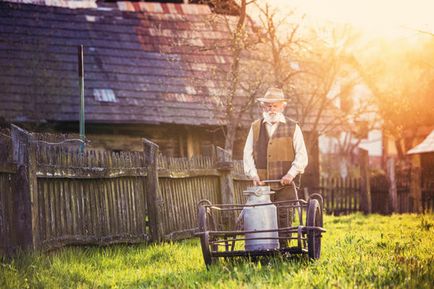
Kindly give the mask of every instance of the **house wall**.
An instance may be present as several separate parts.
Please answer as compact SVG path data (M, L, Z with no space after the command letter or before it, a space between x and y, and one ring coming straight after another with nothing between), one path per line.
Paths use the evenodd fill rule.
M171 157L191 157L195 155L212 155L213 146L224 147L224 142L225 138L223 130L217 127L197 127L193 126L161 124L157 125L129 124L102 124L88 123L86 126L86 137L89 141L89 145L94 149L121 151L143 151L143 146L142 139L146 138L159 145L159 149L163 155ZM308 150L309 163L302 177L302 186L317 187L319 184L319 152L318 137L315 137L315 142ZM67 133L69 138L78 138L78 123L70 123L58 123L46 125L18 124L29 131L59 133ZM245 141L248 133L248 129L240 129L237 133L233 151L233 159L238 160L242 160ZM309 139L310 132L304 132L305 140Z
M422 179L422 183L424 184L428 184L433 187L434 187L434 153L427 153L425 154L421 154L420 159L421 159Z
M143 146L142 139L146 138L158 144L160 150L164 155L174 157L190 157L194 155L210 155L212 145L224 146L224 136L221 130L213 127L198 127L182 125L168 125L164 124L154 125L132 124L94 124L91 123L86 125L86 137L93 149L105 149L119 151L143 151ZM78 123L59 123L48 128L41 129L44 131L54 131L66 133L71 133L78 130Z

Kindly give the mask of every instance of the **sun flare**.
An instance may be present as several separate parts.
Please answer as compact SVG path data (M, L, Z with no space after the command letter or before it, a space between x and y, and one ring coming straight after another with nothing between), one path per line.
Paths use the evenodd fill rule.
M430 0L362 0L260 0L260 3L267 3L276 8L283 14L290 9L295 9L300 13L305 14L308 19L316 22L327 21L345 24L350 24L355 26L374 36L391 37L400 36L417 31L422 31L430 33L434 33L434 1Z

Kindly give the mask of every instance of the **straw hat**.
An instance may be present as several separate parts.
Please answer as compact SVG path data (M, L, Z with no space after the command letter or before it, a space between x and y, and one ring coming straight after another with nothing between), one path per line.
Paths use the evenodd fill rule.
M257 98L257 101L267 103L285 102L287 101L284 94L282 89L271 87L273 88L269 88L265 94L264 97L260 98Z

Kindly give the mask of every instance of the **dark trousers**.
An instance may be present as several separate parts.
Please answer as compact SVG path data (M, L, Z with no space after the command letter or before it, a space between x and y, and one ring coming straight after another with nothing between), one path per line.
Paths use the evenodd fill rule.
M288 204L285 204L282 206L277 205L277 209L278 227L281 228L290 227L292 224L293 213L294 209L285 207L284 206ZM292 185L286 186L279 190L275 190L274 189L275 193L271 195L271 201L274 202L291 200L295 200L296 196ZM283 248L288 247L288 241L280 238L280 247ZM287 232L279 232L279 237L289 238L291 234Z

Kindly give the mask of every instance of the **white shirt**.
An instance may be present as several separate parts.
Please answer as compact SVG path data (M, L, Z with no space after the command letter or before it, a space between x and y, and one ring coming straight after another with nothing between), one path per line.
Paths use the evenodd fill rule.
M308 163L308 157L306 148L302 132L299 126L296 123L293 139L293 145L295 154L295 158L287 174L292 175L290 176L295 177L299 174L302 174ZM253 131L251 127L246 140L243 156L244 172L248 177L253 178L258 176L257 170L255 166L253 155ZM280 118L278 122L272 124L268 122L265 122L265 126L267 130L270 139L278 127L279 122L286 123L286 118Z

